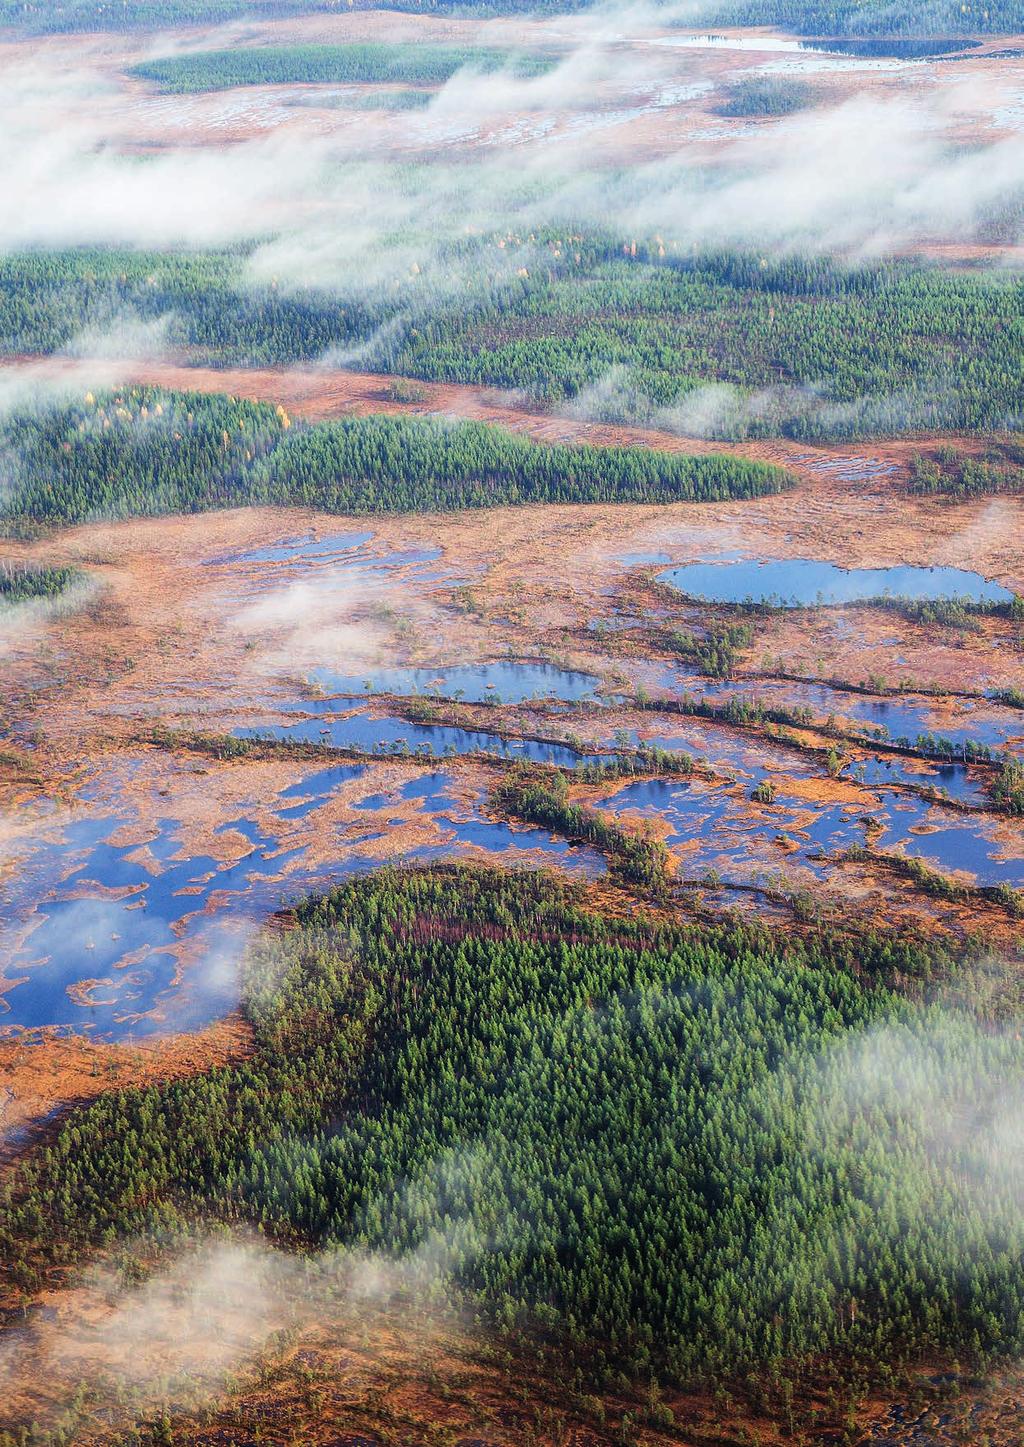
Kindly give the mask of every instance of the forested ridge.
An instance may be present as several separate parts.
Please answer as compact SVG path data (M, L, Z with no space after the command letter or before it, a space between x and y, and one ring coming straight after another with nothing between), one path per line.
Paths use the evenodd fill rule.
M348 8L348 0L0 0L0 24L35 33L57 33L93 30L132 31L188 25L207 25L248 18L270 19L323 13L331 14ZM485 15L541 11L558 12L585 9L590 0L389 0L388 9L426 14L476 10ZM374 8L373 0L364 8Z
M813 87L802 82L771 76L761 77L755 76L740 80L730 85L715 108L718 114L728 117L769 116L787 116L816 103L821 94Z
M853 267L799 255L773 262L744 252L673 254L670 244L629 244L560 231L512 241L501 237L456 246L447 261L473 279L453 301L407 278L398 290L347 294L249 284L246 253L182 254L94 250L20 253L0 261L0 350L13 354L61 350L80 335L131 319L165 326L167 346L214 364L257 365L306 361L359 345L369 368L429 379L504 386L557 406L581 397L590 414L608 419L703 427L722 437L789 435L810 438L896 434L928 428L987 432L1020 427L1024 376L1024 283L1018 275L953 272L904 262ZM688 419L688 398L701 395L700 419ZM717 383L710 410L703 389Z
M545 877L449 866L408 873L380 872L299 907L297 929L259 947L248 968L247 998L257 1046L250 1060L184 1082L110 1094L77 1113L7 1178L0 1201L0 1247L6 1278L31 1292L49 1263L68 1262L118 1233L184 1229L211 1214L293 1240L403 1254L431 1243L444 1280L502 1329L541 1328L581 1350L591 1368L652 1368L680 1381L719 1379L828 1350L892 1364L940 1348L977 1361L991 1352L1020 1351L1024 1332L1018 1162L999 1148L1000 1108L1024 1082L1021 1041L975 1023L968 1012L899 999L878 981L891 976L924 979L946 966L932 947L903 938L783 937L759 927L690 928L589 913L574 890Z
M487 424L373 415L294 428L283 408L218 396L136 388L41 410L14 414L0 421L0 447L8 477L0 518L8 531L103 518L158 515L246 505L308 506L341 513L402 512L550 502L700 501L731 497L757 497L787 487L790 476L775 466L721 456L686 456L636 448L597 448L539 444Z
M99 331L117 321L168 322L167 345L194 348L200 356L215 362L250 364L308 360L379 325L378 312L317 292L284 293L269 286L249 289L244 286L245 255L240 252L181 253L87 248L64 251L33 251L0 258L0 348L11 355L62 350L84 332Z
M336 0L0 0L0 24L36 33L60 33L65 31L154 29L174 25L209 24L253 16L269 18L337 10Z
M659 895L666 892L669 869L669 853L664 841L646 833L638 834L625 830L597 810L569 801L569 776L559 771L544 772L521 765L514 765L493 789L489 802L498 812L539 825L574 841L593 845L609 856L612 869L624 880ZM685 755L681 767L677 766L671 772L689 772L693 764ZM592 769L595 776L602 776L602 765ZM613 776L613 769L608 768L605 776ZM586 776L587 765L579 771Z
M936 37L979 34L1018 33L1024 26L1024 11L1019 0L909 0L896 6L887 0L722 0L709 11L702 12L702 23L765 26L776 26L810 36L883 36Z
M312 84L441 84L463 67L485 72L506 68L518 75L540 74L554 63L551 58L522 51L502 50L492 47L448 46L420 43L368 43L241 47L229 50L201 51L144 61L133 67L130 74L156 82L163 92L183 94L247 85Z
M953 501L966 501L989 494L1024 494L1024 445L1011 441L1002 444L989 446L977 455L955 446L943 446L928 454L916 454L911 461L910 471L912 492L943 497Z
M791 479L781 468L726 456L673 454L636 447L613 448L539 444L486 423L452 423L389 416L349 418L293 432L256 470L257 485L301 503L324 497L335 511L399 511L539 502L704 501L727 497L755 497L782 490Z
M1020 0L919 0L897 7L885 0L721 0L717 6L701 11L700 24L777 26L808 35L938 35L1019 33L1024 27L1024 10ZM340 0L73 0L71 0L0 0L0 23L38 32L98 29L124 30L231 20L249 16L271 17L337 11ZM584 0L389 0L390 8L424 14L473 11L488 14L573 11L588 8Z
M0 607L37 600L58 597L82 577L80 571L70 566L36 567L24 567L0 561Z
M717 393L710 428L719 436L786 435L811 438L896 434L926 427L989 430L1019 426L1024 289L1018 277L985 277L898 265L851 269L825 261L796 257L775 263L738 253L682 259L609 258L573 275L538 276L522 288L463 309L459 317L425 320L387 363L399 372L431 378L519 387L550 403L575 396L613 376L609 395L590 398L591 413L609 420L670 422L673 407L684 420L687 395L712 381L733 389ZM757 407L746 408L745 398L756 390Z

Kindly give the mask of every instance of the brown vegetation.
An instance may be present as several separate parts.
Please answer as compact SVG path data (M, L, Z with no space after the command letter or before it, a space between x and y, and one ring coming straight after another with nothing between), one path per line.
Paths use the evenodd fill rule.
M0 1039L0 1164L22 1150L60 1115L106 1091L170 1080L208 1070L247 1053L250 1031L240 1018L229 1018L199 1033L158 1038L131 1045L92 1041L83 1036L61 1036L47 1031L23 1032Z

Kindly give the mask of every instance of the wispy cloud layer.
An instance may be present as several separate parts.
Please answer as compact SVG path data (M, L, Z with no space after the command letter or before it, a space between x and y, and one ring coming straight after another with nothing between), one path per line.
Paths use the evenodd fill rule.
M146 98L122 92L108 69L49 64L42 49L34 66L0 52L0 117L7 142L0 157L0 185L7 201L0 216L0 248L120 242L138 246L215 245L258 239L252 277L287 284L330 284L348 292L403 283L424 287L462 284L466 275L446 256L454 243L477 234L561 226L617 227L625 236L658 234L677 246L730 244L873 255L933 240L973 241L999 211L1013 234L1024 189L1024 146L992 128L993 115L1013 101L1012 87L969 69L940 85L925 67L913 72L914 83L851 92L850 80L815 108L789 119L730 128L716 121L713 159L700 100L722 82L706 53L650 44L653 11L608 6L584 26L555 68L540 76L484 75L470 66L443 85L425 111L347 120L332 130L311 132L297 119L241 142L224 146L207 132L139 156L124 149L146 126ZM790 57L743 54L743 67L785 69ZM638 162L623 167L621 146L608 152L610 136L634 141ZM189 108L206 101L171 97L165 104ZM246 93L232 95L244 118Z

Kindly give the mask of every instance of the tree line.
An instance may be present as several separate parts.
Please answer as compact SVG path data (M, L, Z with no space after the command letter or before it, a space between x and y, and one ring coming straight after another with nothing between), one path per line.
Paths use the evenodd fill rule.
M918 0L912 7L896 7L883 0L723 0L701 14L701 24L775 26L807 35L896 36L940 36L982 34L1019 34L1024 28L1024 8L1018 0ZM268 18L336 11L338 0L0 0L0 23L35 32L90 30L126 30L221 22L255 15ZM477 10L485 14L569 12L587 8L587 0L393 0L392 9L424 14Z
M559 771L542 771L517 764L506 773L492 791L489 803L499 812L555 831L575 842L591 844L608 855L613 872L629 883L662 895L666 891L670 866L668 850L664 841L649 835L632 833L612 822L600 812L569 800L569 776ZM685 759L685 768L672 771L689 773L692 769L692 761ZM614 769L615 776L625 775L627 770ZM606 776L614 772L609 769L604 771Z
M1018 495L1024 492L1024 446L1011 440L999 444L989 445L978 454L953 445L936 448L930 453L916 453L910 461L910 485L913 492L928 496L937 496L954 501L966 501L979 496L994 494Z
M179 254L94 249L23 253L0 260L0 349L10 354L61 349L85 328L101 328L114 317L167 322L167 344L213 364L254 365L303 361L359 344L373 369L420 378L518 388L546 406L583 397L588 410L601 419L686 427L688 399L715 383L712 416L703 407L699 425L724 438L785 435L806 439L891 435L927 428L982 432L1019 428L1024 365L1018 340L1024 321L1024 284L1018 276L946 271L899 262L847 268L820 258L791 257L775 262L747 252L676 250L669 241L620 238L550 228L527 237L490 236L453 243L442 259L471 278L454 299L409 276L395 290L368 288L342 295L323 289L251 284L245 251ZM611 377L616 385L591 396L588 392Z
M0 423L0 440L10 476L1 516L7 530L131 516L149 516L245 505L309 506L341 514L428 511L531 503L693 501L761 496L784 489L792 480L781 468L721 455L686 456L638 448L599 448L541 444L484 423L373 415L294 428L283 408L220 396L135 388L41 410L12 414Z
M970 1363L1024 1347L1024 1228L1019 1209L1019 1162L1000 1148L986 1111L1024 1084L1024 1049L1017 1036L977 1025L970 1012L898 998L880 981L894 973L919 981L949 967L939 945L883 934L855 939L818 932L797 940L757 926L692 927L594 914L574 887L541 875L447 866L412 872L382 871L299 906L296 928L257 947L247 967L246 1007L257 1042L251 1059L185 1081L108 1094L73 1115L6 1177L0 1192L0 1263L8 1281L31 1293L52 1265L72 1262L121 1234L187 1231L211 1216L293 1241L401 1256L429 1248L444 1284L500 1332L537 1334L596 1374L645 1370L682 1382L712 1382L837 1352L877 1371L940 1351Z
M893 6L885 0L722 0L711 12L702 14L702 23L715 24L774 26L810 36L899 37L922 40L932 37L969 36L975 34L1018 34L1024 22L1024 9L1019 0L916 0L908 6Z
M312 44L241 47L229 50L202 51L148 60L133 66L129 74L157 83L164 93L185 94L249 85L315 84L394 84L441 85L463 67L487 72L506 68L521 76L541 74L554 63L550 57L514 50L468 46L444 46L425 43L356 43L339 45Z
M1024 314L1024 287L1019 278L960 274L898 263L852 269L796 258L774 264L742 253L658 255L654 247L637 246L637 255L580 256L578 266L537 266L523 283L421 321L401 344L382 354L379 364L424 378L520 388L545 404L564 403L611 377L615 384L588 397L589 412L601 420L687 426L687 399L709 383L719 384L710 417L702 406L699 425L722 437L789 436L806 439L896 435L925 428L988 431L1020 427L1021 355L1016 340Z
M772 76L760 77L754 76L737 81L726 89L722 99L715 108L717 114L733 118L786 116L813 105L819 97L819 92L805 83Z
M61 33L85 30L116 31L218 23L254 16L269 18L292 16L335 8L331 0L0 0L0 24L32 33Z
M68 566L54 566L46 567L24 566L0 561L0 607L37 600L58 597L67 591L82 575L78 569Z

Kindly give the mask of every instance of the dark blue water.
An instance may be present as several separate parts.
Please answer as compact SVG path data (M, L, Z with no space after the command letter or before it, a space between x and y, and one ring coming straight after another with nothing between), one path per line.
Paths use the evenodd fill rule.
M691 752L705 759L719 773L737 772L745 777L758 776L757 759L769 759L791 777L810 777L822 774L822 765L800 749L754 738L744 741L742 732L731 733L693 714L677 724L662 714L660 721L666 731L647 735L646 742L665 749ZM951 798L980 808L990 805L985 773L956 762L938 762L892 754L878 754L847 764L843 775L873 787L903 785L942 790ZM635 746L640 740L635 730L626 734L627 746ZM750 690L736 690L740 697L751 698ZM765 704L772 702L758 690L756 696Z
M780 607L800 607L848 604L886 597L919 600L959 599L987 603L1009 603L1014 594L974 572L945 567L924 568L901 565L893 568L845 570L829 563L808 559L763 561L701 562L668 569L658 575L659 580L671 585L687 596L711 602L765 604Z
M287 820L303 818L329 800L338 786L365 773L365 767L361 765L348 765L324 769L282 790L279 798L299 797L300 802L275 811L278 819Z
M350 532L329 535L318 540L313 533L288 539L266 547L220 554L209 561L211 565L260 563L289 563L340 558L369 543L374 536L372 532Z
M415 799L450 802L451 796L449 791L453 781L451 774L437 772L418 775L408 780L396 790L397 797L404 799Z
M635 747L642 742L672 752L687 753L708 763L717 774L736 777L755 783L782 774L798 780L822 776L822 764L798 748L726 731L693 715L677 723L664 715L652 719L642 738L637 730L628 730L621 742L627 747ZM990 803L984 773L971 771L961 764L937 764L895 755L877 755L846 765L843 776L873 787L905 785L941 790L957 801L983 807ZM602 742L612 745L617 741L613 735Z
M426 565L437 562L443 555L440 548L421 548L376 552L370 546L374 537L372 532L348 532L318 538L312 533L254 549L223 553L210 560L208 565L225 568L233 578L235 571L253 565L261 568L261 573L239 579L239 601L263 594L268 587L287 586L301 582L305 587L326 591L351 586L355 579L392 581L420 585L441 581L454 582L457 574L447 569L428 571Z
M453 783L452 775L444 772L416 775L400 786L388 792L370 795L355 803L354 807L359 810L379 810L401 800L421 800L448 807L456 806L457 798L451 791Z
M88 1027L111 1037L197 1027L225 1013L237 1000L240 942L227 923L254 920L308 891L379 861L353 852L409 821L409 803L441 832L437 843L412 844L397 857L423 859L482 852L514 863L545 855L560 867L597 874L605 867L598 854L576 848L543 829L488 820L482 795L468 795L444 769L414 774L375 791L369 766L348 764L314 768L273 797L242 805L217 831L241 835L249 847L236 863L184 852L181 824L169 816L118 845L110 838L129 838L131 815L112 808L90 787L91 813L68 824L59 841L40 844L18 872L2 912L8 920L35 919L23 945L6 963L7 979L27 978L7 991L6 1025ZM814 805L786 792L786 779L816 772L800 754L738 737L727 741L722 762L734 766L741 788L683 780L640 780L609 788L602 807L613 813L637 810L666 820L677 848L689 843L682 874L694 879L713 866L728 883L757 883L766 873L804 870L821 879L835 866L811 856L865 843L865 812L880 824L879 846L922 858L943 871L966 871L982 883L1024 886L1024 859L997 860L993 819L965 819L924 801L883 792L867 804ZM338 826L334 857L309 868L299 822L365 774L369 789L362 798L345 797L367 819L367 831ZM681 738L667 729L657 742L694 751L692 732L720 741L723 733L688 719ZM778 802L765 810L749 808L749 790L766 777L776 781ZM464 748L495 741L496 735L457 730ZM67 992L86 978L96 981L81 1004ZM186 944L183 984L175 984L178 946ZM885 762L869 781L880 785L891 777ZM782 833L797 847L777 850L772 843ZM566 747L559 761L573 764L578 756ZM260 823L270 813L282 827ZM140 863L129 858L144 845Z
M814 722L821 725L832 715L868 738L905 739L914 745L921 735L940 736L961 747L970 743L997 751L1024 752L1024 713L994 703L959 700L944 705L923 695L908 694L891 697L858 694L815 682L741 678L712 681L677 667L669 667L654 681L653 688L679 698L685 694L718 703L734 699L756 703L770 709L809 709Z
M217 927L201 913L218 899L246 895L248 906L265 912L276 904L278 886L268 882L295 864L305 851L283 849L248 819L233 820L220 827L239 831L254 848L235 864L226 864L204 854L178 860L177 820L159 819L154 838L136 837L125 845L111 845L108 837L124 827L124 818L108 814L73 822L60 840L40 847L21 876L6 907L11 918L36 906L38 922L4 966L7 978L28 974L27 987L17 987L6 996L9 1009L0 1022L28 1027L91 1024L104 1033L121 1028L141 1035L160 1028L156 1021L134 1018L157 1007L172 983L178 965L171 950L190 921L211 942ZM228 970L196 975L190 999L175 1008L175 1027L188 1028L224 1013L237 1002L237 982ZM90 995L97 1002L85 1011L66 992L85 978L104 981ZM129 858L144 844L159 867L155 873Z
M774 870L791 871L797 866L823 878L827 867L809 856L819 851L845 847L854 842L864 843L864 830L848 807L836 805L823 808L809 827L805 825L799 836L800 847L795 853L779 849L775 857L764 846L782 831L789 834L799 811L773 807L766 822L746 808L746 795L724 786L710 790L687 781L653 780L634 781L599 803L601 810L612 814L639 813L669 824L668 845L685 847L680 875L688 879L699 878L712 867L727 884L747 884Z
M872 787L907 785L942 791L952 799L976 807L984 807L991 802L984 778L980 773L971 773L963 764L924 764L916 760L910 761L898 755L876 755L849 765L845 771L846 776Z
M960 53L977 47L981 42L960 37L949 38L889 36L811 39L801 40L769 36L749 36L730 34L708 33L661 40L654 43L682 48L703 48L786 54L809 52L861 58L882 58L921 60Z
M887 850L896 849L909 856L919 858L946 872L966 871L975 876L976 883L987 886L1006 884L1018 889L1024 886L1024 859L1018 857L1001 860L996 857L997 847L991 836L991 825L980 829L976 823L944 812L941 807L894 795L890 801L887 824L878 841L878 847ZM916 835L910 830L938 824L936 831Z
M388 792L369 796L355 806L360 809L380 811L395 806L402 800L419 800L434 822L450 835L444 845L428 846L431 857L440 857L454 847L464 846L494 854L507 854L511 851L540 851L564 868L584 870L591 875L605 872L604 860L592 850L582 849L541 827L490 819L482 813L486 796L478 793L471 804L459 797L452 774L441 772L417 776ZM427 857L422 850L415 853L417 858Z
M779 789L776 805L764 811L763 819L746 808L746 795L725 787L710 790L689 781L640 780L612 792L600 804L601 810L615 814L632 810L665 820L670 826L669 844L677 846L689 843L682 870L683 877L695 878L713 866L728 883L748 883L757 870L805 868L822 879L831 866L810 857L818 852L834 853L866 843L863 805L814 806L785 796L785 780L774 776ZM980 885L1024 886L1024 857L999 859L991 820L982 825L918 799L889 794L868 812L883 827L874 842L881 849L919 858L944 872L967 871ZM781 832L799 845L795 851L780 852L774 866L764 844Z
M651 746L675 753L685 753L708 764L716 774L728 778L738 778L755 783L770 774L783 773L792 778L812 778L822 771L807 754L797 749L717 727L699 718L690 717L677 719L666 715L652 715L646 728L608 737L600 742L611 745L620 741L626 747Z
M23 931L23 943L3 959L3 977L13 983L0 1004L0 1027L89 1029L111 1039L198 1028L232 1010L239 998L239 969L246 927L304 894L382 862L364 847L389 833L388 824L368 816L369 831L337 826L333 856L311 868L306 861L306 835L295 835L295 823L331 801L337 791L370 772L366 765L314 769L273 797L253 800L245 811L221 823L214 832L239 834L250 847L235 863L185 851L181 822L167 816L153 828L131 831L131 815L118 811L95 785L79 794L80 807L89 808L86 792L99 808L65 826L58 838L35 843L0 901L3 922ZM487 853L518 865L544 855L562 868L594 875L605 872L604 860L592 850L576 848L546 830L487 819L484 795L460 795L450 774L438 771L404 778L393 789L347 803L367 813L403 809L390 823L407 823L409 802L436 827L441 842L397 852L406 859ZM256 816L265 810L283 827L261 826ZM129 842L111 844L114 834Z
M593 696L600 681L593 675L562 669L543 662L497 661L483 664L430 668L372 669L363 674L340 674L327 669L315 669L311 675L312 681L328 692L337 695L361 695L371 691L403 695L418 694L469 701L516 704L529 699L555 699L573 701Z
M819 40L810 40L799 42L802 50L864 58L892 58L912 60L922 60L956 54L976 48L980 41L961 38L935 39L934 38L880 37Z
M557 861L562 868L576 863L594 873L593 855L540 827L513 825L504 822L479 819L460 820L444 815L436 815L437 822L452 829L455 843L481 848L488 853L506 853L512 850L540 850ZM597 872L603 872L603 864Z
M863 726L866 734L879 730L890 739L905 739L913 743L922 735L932 734L949 740L961 747L970 743L996 750L1019 748L1024 734L1024 716L1010 708L987 704L979 705L969 701L954 702L953 707L942 707L922 696L883 698L860 696L822 688L820 692L832 694L829 711Z
M511 852L539 851L554 858L563 867L584 871L592 875L605 872L605 861L595 851L580 848L542 828L490 819L484 813L486 794L478 791L467 798L464 790L459 792L453 775L444 771L416 774L385 791L373 793L352 801L351 808L366 813L381 813L414 801L420 806L417 812L431 819L447 837L442 844L425 847L431 857L444 857L470 849L505 855ZM341 783L366 772L364 766L320 772L281 792L280 798L323 788L330 774ZM349 844L386 837L387 827L379 832L348 837ZM394 828L407 822L403 813L387 818L386 825ZM426 858L423 848L408 853L407 858ZM320 792L308 803L311 809L324 799ZM289 816L290 810L276 810L277 818Z
M392 716L377 717L358 711L340 718L307 719L292 725L274 725L234 730L234 737L324 744L334 748L356 749L368 753L397 754L420 754L426 757L440 757L486 752L505 758L519 758L571 768L582 762L608 761L609 755L581 753L567 745L506 738L497 733L413 722ZM312 702L305 711L316 711L325 707Z

